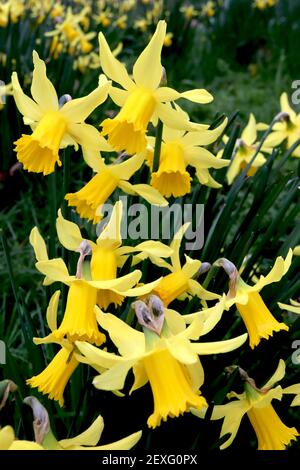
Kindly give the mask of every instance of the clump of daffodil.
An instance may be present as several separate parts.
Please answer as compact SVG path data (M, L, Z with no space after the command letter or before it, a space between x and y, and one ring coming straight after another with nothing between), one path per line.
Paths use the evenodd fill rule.
M254 116L251 112L249 120L240 137L236 142L231 163L227 172L226 177L228 184L232 184L232 183L241 171L245 169L252 159L257 150L259 144L257 141L257 134L256 121ZM258 152L247 173L248 177L254 175L259 167L260 167L265 163L266 159L262 152ZM263 151L270 153L272 149L265 142L262 148ZM226 145L229 139L228 136L224 136L223 140ZM224 150L220 150L217 155L220 159Z
M288 326L284 323L278 322L267 307L259 293L262 288L269 284L280 281L287 272L291 264L293 253L290 249L286 258L278 257L271 271L265 276L261 275L255 285L251 286L244 282L233 263L224 258L216 261L215 265L223 267L229 276L230 280L230 288L227 297L227 310L234 304L235 304L246 326L249 336L249 342L252 349L258 345L262 338L268 339L275 332L282 330L289 330Z
M163 75L163 68L161 64L161 52L166 33L166 21L159 21L155 32L150 42L135 62L133 69L133 79L130 78L123 64L114 57L102 33L99 36L101 66L104 73L123 88L112 87L109 93L113 101L122 108L113 119L109 118L102 121L102 135L108 137L108 141L115 150L122 151L132 154L145 150L147 143L146 134L150 120L155 124L159 119L170 127L182 130L197 130L197 124L191 123L186 114L182 114L172 108L170 103L180 98L184 98L199 103L208 103L214 98L205 90L192 90L180 93L168 87L160 86Z
M200 131L187 132L164 127L163 132L160 158L158 170L153 172L151 176L151 185L157 189L163 196L168 197L172 196L179 197L189 193L191 189L191 177L187 169L188 165L196 168L196 175L200 183L211 187L218 188L222 186L213 179L208 170L210 168L218 169L226 166L231 162L228 160L217 158L209 151L201 146L212 144L218 138L223 131L227 123L227 118L221 125L213 130L204 129ZM148 163L151 168L153 164L154 144L154 138L148 137L149 145L147 155Z
M86 218L96 223L100 221L103 216L102 211L103 206L107 200L118 187L127 194L137 194L145 199L151 204L164 206L168 204L159 191L147 184L132 184L128 181L134 173L138 171L144 162L144 155L141 153L134 156L121 163L106 165L103 159L99 158L98 152L84 150L84 156L87 163L92 167L96 174L85 186L75 193L70 193L65 196L69 206L73 206L82 218ZM112 149L107 145L107 151Z
M46 276L44 284L49 284L55 281L63 282L69 287L66 308L62 322L57 328L56 314L52 312L51 317L55 316L55 321L51 321L51 333L38 343L61 341L65 338L71 342L78 340L86 341L100 345L105 341L105 337L98 328L94 311L94 307L97 303L103 308L107 308L109 304L120 305L126 295L131 296L145 295L158 285L160 279L144 285L134 288L141 276L141 271L137 270L120 277L117 276L117 270L126 260L126 255L136 251L142 251L144 256L152 258L152 253L164 257L170 257L171 249L159 242L147 241L135 247L122 246L122 242L120 234L120 225L122 213L120 204L116 203L110 221L98 238L96 243L83 239L79 229L76 225L66 220L59 214L57 225L58 236L63 246L80 254L78 262L76 276L70 276L64 261L60 258L49 260L44 242L36 227L31 231L30 242L34 248L37 259L36 268ZM54 298L49 308L53 311L57 310L58 298ZM90 261L84 262L84 258L89 255Z
M295 111L290 106L287 93L282 93L280 98L281 112L278 116L278 120L281 122L277 122L273 125L273 129L265 141L265 145L271 147L275 147L281 144L285 141L288 149L300 138L300 114L297 115ZM292 156L296 157L300 157L300 145L293 151ZM258 127L261 130L265 130L268 126L263 124L259 124Z
M228 438L219 448L224 449L231 445L237 434L242 419L246 414L256 434L258 445L258 450L283 450L293 441L299 436L297 429L288 427L282 422L272 404L273 399L282 400L283 394L297 394L300 390L300 384L293 385L284 389L280 385L274 386L285 376L285 364L283 360L280 360L277 369L273 375L265 385L260 389L256 385L253 379L248 376L245 371L239 368L240 373L244 383L244 393L238 394L234 392L230 392L227 397L236 399L224 405L218 405L214 406L211 418L213 420L224 419L221 431L221 437L230 434ZM192 410L192 414L204 418L205 411ZM295 402L292 406L299 404ZM232 367L233 371L237 366Z
M180 259L180 247L183 236L189 225L189 222L181 227L175 235L170 245L173 252L170 258L172 263L169 263L157 256L152 256L152 262L162 268L169 270L171 272L160 280L157 286L153 289L153 293L159 296L166 308L173 300L177 299L182 300L188 297L197 296L201 299L206 300L212 300L221 297L217 294L205 290L195 278L200 274L202 264L200 260L193 259L186 255L185 256L185 262L182 266ZM134 260L139 261L146 256L142 254L137 254Z
M69 101L60 107L55 88L47 77L45 64L34 50L33 55L34 68L31 89L33 100L24 94L19 83L17 74L14 72L12 76L13 95L19 111L23 114L25 123L31 126L34 132L30 135L24 134L15 142L18 159L28 171L41 172L46 175L54 171L56 162L59 166L62 164L59 155L59 149L71 145L77 148L78 144L96 150L101 148L101 140L97 131L94 127L84 122L91 112L107 98L110 83L105 80L92 92L85 97Z
M264 10L268 8L272 7L277 4L277 0L254 0L253 6L258 9L260 10Z
M142 387L149 381L152 390L154 403L154 411L147 421L149 427L154 428L158 426L169 417L177 417L185 412L189 411L191 407L201 409L206 406L206 401L199 391L204 379L204 373L199 359L199 355L222 353L235 349L242 345L246 339L246 334L233 339L211 343L191 342L210 330L198 315L187 329L181 315L176 312L165 310L160 300L155 296L150 296L147 302L138 301L133 304L138 320L143 328L143 332L137 331L113 315L101 312L96 306L98 321L101 327L108 332L111 339L118 349L119 355L98 349L87 343L78 342L75 344L84 357L77 354L78 360L106 370L100 375L94 378L93 383L97 389L116 391L122 389L128 372L132 367L135 379L130 393Z
M13 429L10 425L0 429L0 450L129 450L139 441L142 435L141 431L136 432L118 441L109 444L101 445L97 445L101 437L104 427L103 417L99 415L88 429L76 436L68 439L57 440L51 429L50 424L49 416L47 411L34 396L29 396L24 399L24 403L28 405L32 408L34 419L33 425L35 438L35 442L23 441L15 439L15 434Z
M169 258L173 253L172 248L165 245L160 242L151 240L145 241L135 246L126 246L122 245L121 229L122 217L122 202L120 201L115 204L108 223L104 227L95 243L89 240L83 239L77 225L64 219L60 211L57 220L57 231L60 242L66 249L78 252L84 244L90 246L90 274L92 279L102 281L116 281L118 268L123 266L129 254L140 253L143 259L150 257L150 259L158 257ZM100 307L106 309L112 302L116 306L121 304L124 298L119 292L109 288L99 290L97 297L97 303ZM159 281L154 281L154 283L143 285L128 292L137 295L150 292L151 286L157 285Z

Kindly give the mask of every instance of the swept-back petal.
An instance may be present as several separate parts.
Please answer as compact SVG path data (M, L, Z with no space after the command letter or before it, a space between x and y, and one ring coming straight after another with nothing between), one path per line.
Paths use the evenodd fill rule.
M42 117L42 111L38 105L29 97L24 93L19 83L17 73L13 71L12 77L13 95L18 109L27 120L32 121L39 121Z
M254 116L251 112L248 122L241 135L241 139L248 145L253 145L256 140L257 136L256 121Z
M39 231L37 227L34 227L31 231L29 239L30 243L32 246L34 250L37 261L41 261L48 260L48 255L46 245L44 240Z
M68 123L68 132L75 141L83 147L88 149L101 150L102 145L103 141L98 130L90 124L80 123Z
M58 305L60 294L60 290L58 290L54 292L54 293L51 297L49 303L46 314L47 323L51 331L53 331L57 329L57 313Z
M191 344L191 346L197 354L202 355L216 354L229 352L238 348L243 344L244 344L247 339L248 335L247 333L239 336L235 338L228 340L220 341L216 342L200 343L195 343Z
M166 26L167 28L166 21L162 20L158 22L156 30L148 45L146 47L142 52L136 61L133 68L133 76L137 85L152 89L156 89L159 85L161 81L163 73L161 62L161 52L166 32Z
M127 90L132 89L135 85L133 81L130 78L124 65L120 62L114 57L104 36L101 32L99 36L100 58L101 66L104 73L110 78L114 81L118 83L122 86Z
M111 82L107 82L101 86L99 86L88 95L80 98L74 99L68 102L62 107L60 111L67 120L74 123L80 123L84 121L95 109L107 99L108 94Z
M62 214L61 209L58 209L58 216L56 220L56 225L57 233L60 243L67 249L73 251L77 251L83 239L78 225L65 219Z
M32 96L43 112L53 111L57 111L59 107L58 103L58 99L56 91L53 85L46 75L46 67L44 61L40 59L38 53L35 51L33 51L33 59L34 67L32 80L31 91Z
M95 446L99 441L104 428L104 421L101 415L97 417L97 418L87 430L76 436L77 437L61 440L59 441L59 445L65 449L72 446L82 446L80 445L89 446Z

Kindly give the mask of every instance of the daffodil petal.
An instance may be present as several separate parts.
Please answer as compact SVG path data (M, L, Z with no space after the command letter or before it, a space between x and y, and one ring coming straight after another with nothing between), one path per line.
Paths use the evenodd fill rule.
M45 62L39 58L38 52L33 51L33 60L34 66L31 89L31 93L33 98L39 106L43 112L56 111L59 109L58 100L57 94L55 88L49 79L47 79Z
M129 371L137 361L135 357L134 359L129 359L119 363L107 370L101 375L97 376L93 379L93 384L97 389L110 391L115 390L119 390L123 389L127 375Z
M53 331L57 329L57 312L60 294L60 290L58 290L54 292L54 293L51 297L47 310L46 315L47 323L51 331Z
M137 444L137 443L140 439L142 435L142 431L138 431L138 432L132 434L122 439L106 445L98 446L88 450L111 450L109 451L116 450L129 450Z
M82 148L82 151L83 157L88 166L93 169L94 172L98 173L102 170L105 169L105 163L103 159L100 154L98 149L94 149ZM106 142L104 138L100 136L102 142L101 143L101 150L103 150L103 146L102 144L104 140Z
M41 261L48 260L48 255L46 245L44 240L39 231L37 227L34 227L31 231L29 239L30 243L32 246L34 250L37 261Z
M133 391L134 391L142 387L148 382L148 377L144 366L141 360L140 362L138 362L133 366L134 382L130 390L129 395L131 395Z
M264 388L269 388L273 387L276 383L282 380L285 375L285 362L281 359L280 358L279 363L275 372L269 380L264 386Z
M114 102L117 106L122 107L125 103L129 95L130 94L126 91L116 87L111 86L110 90L109 91L109 95Z
M108 243L114 247L118 247L122 244L121 229L122 216L123 212L123 208L122 201L117 201L115 204L109 221L105 227L100 234L96 242L98 246L107 246Z
M58 211L58 216L56 221L56 225L57 233L60 243L67 249L73 251L77 251L81 244L83 240L79 227L74 223L67 220L63 217L60 208Z
M74 123L81 123L101 104L107 99L108 94L111 83L107 81L103 86L99 86L88 95L80 98L74 99L64 104L60 111L67 120Z
M283 94L282 92L280 99L281 111L284 112L288 113L290 117L295 118L296 114L295 112L290 106L287 93L285 91Z
M145 339L144 334L134 329L127 324L123 321L114 315L108 313L104 313L96 306L97 320L99 324L102 328L108 332L111 339L118 349L119 353L123 356L136 356L143 353L145 349Z
M141 276L141 271L136 270L121 277L114 279L108 280L88 281L84 281L88 284L98 289L112 290L113 291L121 294L129 289L139 281Z
M137 184L133 185L127 181L120 181L119 186L124 192L128 192L130 194L137 194L143 198L151 204L155 205L164 206L168 206L168 201L160 194L158 190L149 185L145 184Z
M243 344L244 344L248 337L247 333L239 336L235 338L228 340L220 341L216 342L200 343L194 343L190 345L198 355L204 355L224 353L229 352L238 348Z
M215 157L211 152L204 148L200 147L195 147L189 151L186 155L186 161L189 165L197 167L197 169L207 168L211 168L218 169L229 165L231 160L222 159Z
M183 138L183 142L185 146L197 146L208 145L216 141L217 138L221 135L228 123L228 119L226 117L221 125L212 130L208 129L192 132L188 132Z
M71 446L82 446L80 445L89 446L96 446L100 439L104 428L104 421L101 415L97 417L97 418L87 430L73 438L65 439L59 441L59 445L64 448L67 448Z
M144 157L145 158L143 153L139 153L119 164L114 165L110 165L108 168L111 173L118 178L123 180L127 180L138 170L139 170L144 161Z
M203 89L192 89L194 90L189 90L180 94L180 97L199 104L206 104L212 102L214 98L213 97L207 90Z
M0 450L8 450L13 442L15 438L15 436L13 428L10 426L6 426L1 429L0 430Z
M99 36L100 60L102 69L105 74L114 81L118 83L122 86L127 90L132 89L135 85L133 81L130 78L124 65L120 62L114 57L104 36L101 32Z
M83 356L77 353L76 356L77 360L81 362L93 364L105 369L113 367L117 363L126 361L126 359L113 353L108 352L102 349L96 347L86 342L75 341L75 343L77 348Z
M162 78L161 52L166 32L166 28L167 26L165 20L160 20L157 25L156 30L150 41L146 47L142 52L136 61L133 68L133 76L137 85L152 89L156 89L159 85Z
M99 132L96 128L89 124L81 123L69 123L68 128L69 133L75 141L83 147L96 150L101 150L102 144L102 139Z
M280 256L276 259L274 266L266 276L261 276L258 282L253 286L247 286L247 291L259 291L265 286L271 283L277 282L281 280L282 278L287 272L291 264L293 255L293 251L294 250L290 249L285 259Z
M13 72L12 76L13 96L18 109L25 118L31 121L39 121L42 117L42 112L40 108L30 97L26 96L21 87L19 83L17 72Z
M254 116L251 112L248 122L241 135L241 139L248 145L253 145L256 140L257 136L256 121Z
M173 357L183 364L195 364L198 360L198 356L196 352L190 347L190 343L187 338L183 338L176 336L165 339L166 346Z
M165 309L165 313L164 311L166 321L169 328L172 332L175 336L176 335L186 330L185 321L185 316L180 314L176 311L171 309Z
M149 283L139 286L135 287L122 291L122 294L127 297L139 297L141 296L149 293L158 286L162 278L158 278L158 279Z
M36 264L36 268L43 274L49 278L54 281L59 281L64 283L68 285L72 282L72 277L69 275L67 267L64 261L60 258L55 258L57 259L53 259L45 261L38 261Z

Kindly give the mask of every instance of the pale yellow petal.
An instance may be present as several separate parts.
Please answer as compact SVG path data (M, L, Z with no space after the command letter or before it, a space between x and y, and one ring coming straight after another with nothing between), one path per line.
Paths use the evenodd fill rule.
M265 286L271 283L277 282L281 280L284 275L286 274L290 267L292 261L293 253L292 249L290 249L285 259L280 256L276 259L274 266L266 276L261 276L259 280L253 287L247 286L247 291L259 291Z
M88 284L98 289L111 290L114 292L122 294L129 289L131 289L134 285L138 283L141 277L141 271L136 270L132 272L118 278L109 280L85 281Z
M17 73L13 71L12 78L13 94L16 105L21 114L27 119L31 121L39 121L42 117L42 112L38 105L29 97L25 95L19 83Z
M168 326L171 331L174 335L178 334L185 330L186 326L185 325L185 315L182 315L176 311L171 309L165 309L165 319Z
M193 132L188 132L183 138L184 146L191 146L208 145L216 141L219 136L221 135L228 123L228 119L226 117L221 125L220 125L214 129L210 130L211 129L197 131Z
M137 443L140 439L142 435L142 431L138 431L138 432L132 434L118 441L116 441L112 443L100 446L98 446L92 449L88 449L91 450L129 450L133 448Z
M108 167L112 174L118 178L123 180L127 180L138 170L139 170L143 163L145 157L143 153L139 153L119 164L111 165Z
M146 47L142 52L136 61L133 68L133 76L137 85L152 89L156 89L159 85L161 81L163 73L161 62L161 52L166 32L166 28L167 26L165 20L160 20L157 25L156 30L150 41Z
M119 363L107 370L101 375L97 376L93 379L93 384L97 389L110 391L123 389L127 375L129 371L137 361L135 357L134 359L129 359Z
M295 112L291 107L289 103L288 96L286 92L284 92L283 94L282 92L280 99L281 111L284 112L288 113L290 116L290 117L294 118L296 117L296 113Z
M83 147L90 149L97 150L101 150L103 140L98 130L93 126L89 124L81 123L69 123L68 128L68 132L77 143Z
M191 344L191 346L197 354L202 355L216 354L229 352L238 348L243 344L244 344L248 337L247 333L239 336L235 338L228 340L220 341L216 342L200 343L195 343Z
M122 291L122 294L127 297L139 297L147 294L153 291L159 284L162 278L161 278L156 279L156 280L146 284L139 286L135 287Z
M141 360L140 362L138 362L133 366L134 382L130 390L129 394L131 395L133 391L134 391L144 386L148 381L148 377L144 366Z
M123 208L122 201L117 201L115 204L109 221L98 237L96 242L98 246L102 247L106 246L110 246L114 249L118 247L122 244L121 229L122 216L123 212Z
M1 429L0 430L0 450L8 450L13 442L15 438L15 436L13 428L10 426L6 426Z
M248 122L241 135L241 139L248 145L252 145L256 141L257 135L256 121L254 116L251 112Z
M36 268L43 274L53 281L57 281L62 282L68 285L71 283L73 278L69 275L67 267L64 261L60 258L55 258L57 259L53 259L45 261L40 261L36 263Z
M276 370L274 374L272 376L264 386L264 388L269 388L273 387L276 383L282 380L285 375L285 364L284 360L280 359Z
M86 163L89 167L93 169L94 172L98 173L102 170L105 169L105 163L98 149L94 149L82 148L82 151L83 157ZM101 140L101 150L103 150L103 143L106 142L104 138L100 136ZM110 150L104 150L107 151L112 151Z
M77 360L84 363L88 363L92 365L94 364L100 367L105 369L113 367L114 365L127 360L127 359L117 355L96 347L86 342L75 341L75 343L77 348L80 352L83 355L77 354L76 355Z
M101 415L97 417L97 418L88 429L80 434L73 438L61 440L59 442L60 446L65 449L72 446L95 446L99 441L104 428L104 421Z
M231 160L222 159L215 157L211 152L204 148L200 147L195 147L185 153L185 159L188 165L197 167L197 169L207 168L211 168L218 169L229 165Z
M103 71L109 78L118 83L122 86L127 90L131 89L135 86L133 81L130 78L126 70L125 66L114 57L104 36L102 32L99 35L100 58L101 66Z
M147 184L136 184L134 185L126 181L121 181L118 186L124 191L130 193L130 191L140 196L148 202L153 205L166 206L168 205L168 201L160 194L158 190L151 186Z
M103 85L99 86L88 95L84 97L73 99L65 104L63 106L60 111L66 119L70 122L76 123L80 123L86 120L89 115L101 104L107 99L108 94L111 82L107 82Z
M207 90L203 89L192 89L194 90L189 90L180 94L180 97L199 104L206 104L212 102L214 98L213 97Z
M110 90L109 91L109 95L114 102L117 106L122 107L125 103L129 95L130 94L126 91L116 87L111 86Z
M39 231L37 227L34 227L31 231L29 239L30 243L32 246L34 250L37 261L41 261L48 260L48 255L46 245L44 240Z
M173 357L183 364L195 364L198 360L198 356L196 352L191 348L188 339L179 337L178 336L174 336L169 338L165 339L166 346Z
M33 98L39 106L43 112L56 111L59 109L57 93L51 81L47 78L46 71L46 67L44 61L40 59L36 51L33 51L33 60L34 66L31 89L31 93Z
M98 322L103 329L108 332L111 339L118 349L119 353L123 356L129 357L136 356L144 353L145 349L145 338L143 333L136 330L131 327L123 321L114 315L107 313L103 313L97 306L95 309L97 317Z
M81 244L83 240L80 230L78 225L65 219L62 214L61 209L58 209L58 216L56 220L56 225L57 233L60 243L67 249L73 251L77 251Z
M51 297L49 303L46 314L47 323L51 331L53 331L57 329L57 312L60 294L60 290L58 290L54 292L54 293Z

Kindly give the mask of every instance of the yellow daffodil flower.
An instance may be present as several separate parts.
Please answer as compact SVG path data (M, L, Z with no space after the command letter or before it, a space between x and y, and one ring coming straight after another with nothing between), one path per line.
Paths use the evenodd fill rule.
M41 172L46 175L54 171L56 162L60 167L59 149L73 144L77 149L78 144L97 150L101 148L101 141L97 130L92 126L83 122L95 108L106 100L110 84L106 80L91 93L85 97L69 101L60 108L57 95L54 87L47 77L45 64L34 50L33 55L34 68L31 89L34 100L24 94L19 83L17 74L14 72L12 76L13 94L18 108L24 117L24 122L32 127L33 131L31 135L24 134L15 142L18 159L28 171Z
M287 325L283 323L279 323L272 315L259 293L262 288L269 284L280 281L290 267L293 253L290 249L286 258L278 257L271 271L265 276L261 276L256 284L251 286L244 282L238 273L234 265L227 260L223 259L216 262L216 264L222 266L230 276L230 289L228 295L227 309L235 304L244 322L249 334L250 346L252 349L258 345L262 338L268 339L275 332L289 329Z
M114 81L121 85L124 89L112 87L109 94L113 100L121 109L114 119L108 118L102 122L102 135L108 136L108 141L116 151L123 151L132 154L145 150L147 142L146 137L147 128L150 121L156 123L158 118L170 127L182 130L197 130L197 124L192 123L184 116L172 108L169 103L180 98L185 98L197 103L208 103L214 98L205 90L192 90L180 93L168 87L160 86L163 74L163 69L161 63L161 52L166 33L166 21L159 21L155 32L150 42L135 62L133 69L133 81L129 76L125 67L113 55L102 32L99 36L101 66L104 73Z
M285 364L283 360L280 360L278 367L274 374L266 384L260 390L253 384L253 380L248 378L245 382L245 392L241 394L231 392L228 397L237 399L224 405L215 405L211 417L212 420L224 419L221 432L221 437L230 433L230 437L219 448L224 449L231 445L237 434L242 418L246 413L256 434L258 442L258 450L284 450L299 434L296 428L287 427L281 420L271 403L273 399L281 400L284 393L297 393L300 389L299 384L283 389L279 385L273 386L285 376ZM192 410L192 413L201 418L205 415L205 411Z
M138 154L121 163L106 165L102 159L93 151L84 150L84 157L86 162L92 167L96 174L83 188L74 193L70 193L65 196L69 206L74 206L81 217L86 218L96 223L100 221L103 216L101 210L104 204L117 188L121 189L126 193L133 194L137 194L145 199L152 204L164 206L168 204L161 194L154 188L146 184L137 184L133 185L128 181L134 173L138 171L144 162L144 154ZM110 151L111 149L108 145L106 150Z
M216 5L214 1L207 1L203 6L201 10L201 14L204 16L210 17L209 18L214 16L216 12L215 7L216 9Z
M300 137L300 114L297 115L295 111L290 106L287 93L282 93L280 99L281 111L282 115L280 121L282 122L276 122L273 126L273 130L270 135L266 138L265 145L271 147L275 147L286 141L287 148L290 148ZM292 156L296 157L300 157L300 145L293 151ZM264 130L269 126L263 124L259 124L259 129Z
M174 300L177 298L182 300L189 296L197 296L201 299L206 300L212 300L220 297L219 295L204 289L193 277L198 276L201 265L201 260L195 260L186 255L185 256L185 263L182 267L180 260L180 247L183 236L189 225L189 222L181 227L175 235L170 245L170 247L173 251L170 264L158 257L152 257L152 261L160 267L165 268L171 272L163 277L153 291L154 294L158 295L166 307ZM144 256L142 253L135 256L135 260L140 261Z
M145 385L149 381L152 389L154 404L154 411L147 421L149 427L154 428L158 426L169 417L176 417L193 407L201 409L205 406L206 400L200 393L200 388L204 380L204 373L198 356L207 354L224 353L237 348L242 345L247 338L247 334L229 340L210 343L189 342L198 338L203 332L203 323L198 316L187 329L182 321L181 315L176 312L166 310L164 324L161 336L147 329L142 333L132 328L114 315L104 313L96 307L98 321L101 327L106 330L119 351L119 355L99 349L87 343L77 342L76 345L84 357L77 355L78 360L108 369L92 381L97 389L114 391L122 389L129 370L133 368L135 380L130 393ZM177 330L177 334L172 334L171 330Z
M194 17L198 16L199 12L195 9L193 5L184 5L184 6L180 8L180 10L183 14L185 18L189 21L191 21Z
M236 142L232 160L227 172L226 177L228 184L231 184L242 170L244 170L247 165L252 159L256 151L258 145L257 138L257 134L256 121L254 116L251 112L248 123L244 129L240 138ZM247 173L248 177L254 175L259 167L260 167L265 163L266 159L261 151L259 152ZM268 153L272 151L265 143L262 150ZM228 142L229 138L224 135L223 140L225 144ZM220 158L223 154L223 150L220 150L217 156Z
M213 130L204 130L192 132L188 132L176 130L164 127L163 132L161 151L159 166L158 171L152 172L151 185L157 189L163 196L168 197L172 196L179 197L189 193L191 189L191 178L186 166L192 166L196 168L196 175L200 183L211 187L218 188L222 186L215 181L209 173L208 168L221 168L226 166L231 162L228 160L217 158L209 151L201 146L211 144L220 136L227 124L227 118L221 125ZM151 148L147 153L148 164L152 168L153 156L154 151ZM154 138L149 137L148 140L152 148L154 148Z

